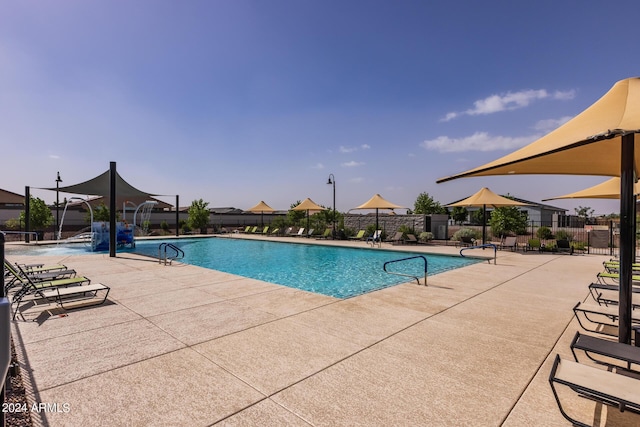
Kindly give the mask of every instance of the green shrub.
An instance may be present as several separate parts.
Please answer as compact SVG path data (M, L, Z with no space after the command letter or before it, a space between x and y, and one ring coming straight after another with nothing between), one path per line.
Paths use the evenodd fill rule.
M553 238L553 235L550 228L545 226L540 226L536 232L537 237L544 240Z
M429 232L421 232L419 236L419 240L424 242L428 242L434 239L434 237L433 233Z
M480 239L482 235L481 232L473 229L467 228L461 228L453 234L452 239L453 240L461 241L462 236L463 237L469 237L475 239Z
M559 240L566 240L571 241L574 235L564 230L558 230L556 233L556 239Z
M406 238L407 236L407 234L415 234L413 229L412 228L404 224L400 226L397 231L403 233L403 237Z

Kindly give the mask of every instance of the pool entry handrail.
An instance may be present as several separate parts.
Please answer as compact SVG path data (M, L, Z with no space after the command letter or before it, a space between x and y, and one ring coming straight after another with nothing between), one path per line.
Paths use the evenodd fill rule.
M160 244L158 250L158 255L159 263L166 265L168 264L171 265L173 260L180 259L184 258L185 254L181 249L174 245L170 243L165 242ZM174 255L168 256L167 251L169 249L173 250L175 253Z
M394 260L388 261L383 264L383 268L386 273L391 274L408 277L415 279L418 285L421 285L420 281L418 277L413 275L403 273L393 272L387 270L387 265L393 263L409 260L415 259L422 258L424 262L424 285L427 286L427 260L425 256L421 255L416 255L418 256L413 256L405 258Z
M463 253L463 251L471 249L475 249L486 248L492 247L494 250L494 258L493 256L494 261L494 265L496 264L497 256L497 245L492 243L486 243L488 244L484 244L466 247L461 249L460 252L460 256L462 257L466 257ZM490 259L486 260L490 263Z

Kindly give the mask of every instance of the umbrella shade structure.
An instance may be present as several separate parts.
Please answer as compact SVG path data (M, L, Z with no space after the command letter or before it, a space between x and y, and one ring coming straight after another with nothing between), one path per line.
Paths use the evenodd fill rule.
M263 216L264 212L272 213L276 210L272 208L263 201L260 201L258 204L252 207L247 210L249 212L260 212L261 214L261 224L264 228L264 226Z
M588 188L560 196L543 199L545 201L559 199L578 199L583 198L606 199L620 199L620 177L614 177L604 182ZM640 185L635 183L634 190L634 194L637 195L640 191Z
M517 201L498 195L486 187L482 187L478 192L467 198L457 202L445 206L448 207L483 207L483 222L482 235L483 243L486 243L486 209L488 205L494 208L514 206L528 206L529 204Z
M631 308L632 264L635 250L634 219L634 184L640 164L640 84L640 78L635 77L619 81L598 100L581 113L555 130L526 146L497 160L464 172L439 179L439 183L462 177L520 174L555 174L620 176L620 267L619 342L631 343Z
M298 205L291 209L295 211L306 211L307 219L307 233L309 229L309 211L314 211L325 210L327 209L313 202L310 198L307 198Z
M379 228L379 223L378 219L379 209L400 209L404 208L404 207L390 202L382 197L380 194L376 194L363 204L353 209L375 209L376 213L376 230L380 229Z

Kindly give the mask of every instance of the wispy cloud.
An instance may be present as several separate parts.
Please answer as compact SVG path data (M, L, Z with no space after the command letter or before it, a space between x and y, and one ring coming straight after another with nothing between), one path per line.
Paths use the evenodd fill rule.
M424 149L442 152L488 151L503 150L510 150L521 147L537 139L541 135L536 135L521 137L492 136L485 132L477 132L472 135L462 138L452 138L445 136L441 136L435 139L429 140L425 140L421 145Z
M51 154L50 153L49 158L57 160L58 159L60 159L60 156L59 155Z
M551 131L557 128L567 122L573 117L569 116L565 116L558 119L548 119L539 121L534 125L534 129L545 132Z
M341 166L346 167L355 167L360 166L365 164L364 162L348 161L350 162L345 162L341 164Z
M364 178L362 177L354 177L349 179L349 182L354 183L360 183L364 182Z
M313 164L312 169L316 169L321 170L325 168L325 167L322 163L318 163L314 165Z
M340 146L338 150L342 153L351 153L360 150L366 150L371 148L370 145L366 144L362 144L359 146L351 146L345 147L347 146Z
M485 115L527 107L533 102L537 100L549 98L557 100L569 100L575 97L575 90L565 91L558 91L551 93L544 89L538 90L524 90L516 92L508 92L504 94L497 94L475 101L473 108L459 112L448 112L440 121L446 122L463 115Z

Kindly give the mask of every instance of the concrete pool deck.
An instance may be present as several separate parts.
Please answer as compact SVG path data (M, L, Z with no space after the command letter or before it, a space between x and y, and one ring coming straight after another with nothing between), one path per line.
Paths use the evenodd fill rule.
M556 353L572 359L569 344L579 326L573 317L572 306L588 298L588 286L609 256L498 252L497 265L484 262L431 276L426 287L408 283L343 300L193 266L174 263L171 267L131 254L32 257L12 254L12 245L7 245L6 256L12 262L63 263L95 281L112 287L106 304L67 312L28 311L34 322L12 322L12 331L31 403L59 404L56 411L33 412L34 425L165 425L169 426L248 425L273 426L395 425L478 426L568 426L558 409L547 379ZM640 416L607 408L568 392L560 395L570 414L595 425L640 425ZM384 243L382 248L455 254L460 250L452 246L392 246ZM311 242L365 247L365 242L334 242L329 240ZM487 251L473 250L484 256ZM307 239L289 239L301 243Z

